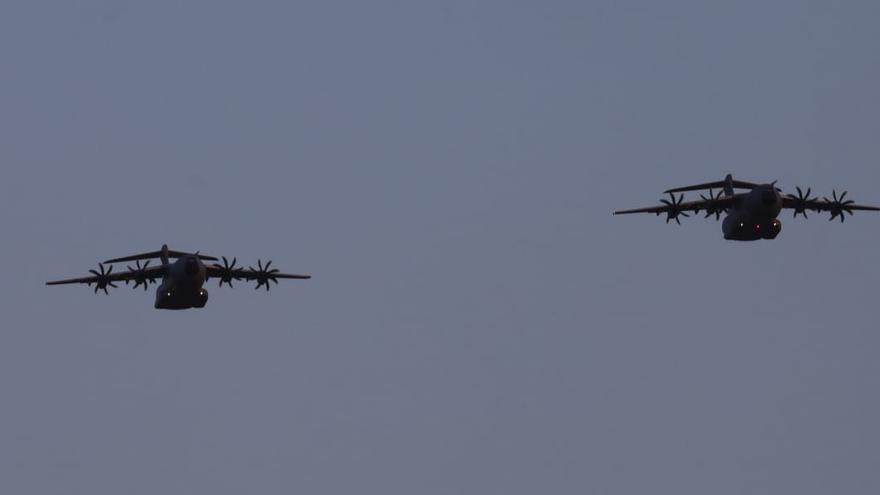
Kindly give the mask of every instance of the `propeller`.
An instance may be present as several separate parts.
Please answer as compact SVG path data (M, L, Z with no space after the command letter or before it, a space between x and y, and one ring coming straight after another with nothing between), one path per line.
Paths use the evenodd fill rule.
M231 289L233 287L232 280L240 280L241 277L235 276L235 265L238 259L233 258L231 265L225 256L222 257L223 265L215 264L214 266L220 270L220 279L218 283L218 287L222 285L224 282L228 284Z
M258 281L255 289L259 289L261 286L265 286L266 291L269 291L270 287L269 281L272 281L278 284L278 279L273 275L278 272L278 269L269 269L272 262L271 260L266 263L265 268L258 258L258 269L255 270L252 266L248 268L252 271L254 279Z
M105 273L104 264L99 263L100 273L93 269L89 270L97 279L95 282L96 286L93 292L97 293L99 289L104 290L105 294L109 294L107 287L118 288L111 280L110 277L114 266L110 266ZM91 285L90 281L87 285Z
M140 261L136 261L136 268L127 265L128 270L134 274L132 279L134 282L133 288L137 288L139 285L143 285L144 290L147 290L149 283L156 283L155 278L147 276L146 269L151 261L147 260L142 267ZM125 284L128 286L129 280L125 280Z
M825 202L825 206L831 213L830 221L839 216L842 223L845 221L845 217L844 213L849 213L852 217L853 211L848 206L855 202L852 200L843 201L848 191L844 191L838 199L835 189L833 191L833 200L823 197Z
M771 182L770 185L776 191L780 193L784 192L778 187L776 187L776 182L777 184L778 180L775 180Z
M790 195L795 201L795 205L794 209L793 218L796 218L799 213L805 217L803 218L808 218L806 212L809 209L808 206L809 203L816 200L818 198L810 198L811 188L806 189L808 190L804 194L800 187L796 187L798 194L798 196Z
M679 216L690 217L687 213L681 210L680 206L683 201L684 194L681 194L677 200L674 194L670 192L671 201L664 199L660 199L660 202L663 203L669 207L667 213L666 224L671 220L675 220L680 226Z
M720 220L720 215L723 213L727 213L727 208L720 206L720 200L723 195L723 191L719 191L717 195L713 195L712 189L710 189L708 198L700 194L700 196L706 203L706 209L705 207L706 214L704 218L708 218L714 214L716 217L716 221Z

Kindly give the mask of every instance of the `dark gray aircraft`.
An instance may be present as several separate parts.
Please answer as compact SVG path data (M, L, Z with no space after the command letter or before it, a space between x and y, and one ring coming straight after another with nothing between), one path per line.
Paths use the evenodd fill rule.
M671 189L663 192L670 195L670 199L660 199L662 205L614 212L614 214L649 213L667 213L666 222L673 220L680 224L679 217L689 217L688 212L705 212L705 218L715 215L717 222L725 214L722 226L724 238L730 240L750 241L761 239L775 239L781 230L782 224L778 217L783 209L794 209L793 218L800 214L807 218L807 211L830 212L830 220L837 218L844 222L846 213L853 216L853 211L880 211L878 207L860 205L851 200L845 200L847 191L838 196L834 190L831 198L810 198L811 188L805 193L797 186L797 195L783 193L774 183L758 184L735 180L728 174L724 180ZM675 192L708 190L708 197L700 194L701 200L684 202L684 193L676 199ZM735 192L734 189L745 189L749 192ZM716 196L712 191L716 188L721 189Z
M232 287L232 280L257 280L256 290L263 286L268 292L271 282L278 284L278 279L310 279L311 275L286 274L270 268L272 261L268 261L265 266L258 260L258 269L235 267L237 259L233 258L231 265L224 256L222 265L215 263L206 266L203 261L218 261L218 258L201 254L169 250L167 245L162 245L162 250L107 260L99 265L99 271L91 270L92 276L47 282L46 285L73 284L95 284L94 292L101 290L108 294L107 287L117 287L113 282L123 281L127 284L133 282L133 289L142 285L146 292L149 283L156 283L156 279L163 279L157 288L154 308L159 309L183 309L204 307L208 299L208 292L203 287L204 283L211 278L219 279L218 287L225 283ZM136 261L136 267L127 266L128 271L119 271L113 274L113 265L105 271L104 265L129 261ZM149 267L150 259L161 259L161 265ZM142 267L139 260L147 260Z

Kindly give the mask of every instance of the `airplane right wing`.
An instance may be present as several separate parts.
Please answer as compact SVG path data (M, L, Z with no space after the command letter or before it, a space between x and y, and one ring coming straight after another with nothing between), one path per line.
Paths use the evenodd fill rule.
M88 271L93 274L90 276L59 280L46 282L46 285L79 284L95 285L94 293L101 289L107 293L107 287L117 287L113 282L123 281L127 284L130 280L135 282L135 287L143 284L146 291L148 281L153 282L157 279L163 278L165 274L165 268L161 266L147 267L138 265L138 269L134 269L130 267L128 271L120 271L114 274L112 265L105 271L104 264L99 264L99 271L93 269Z
M725 211L733 206L737 196L722 196L720 192L718 196L712 196L710 192L710 198L703 198L699 200L685 202L683 194L676 198L674 194L670 193L670 199L660 199L661 205L657 206L623 210L613 212L614 215L639 213L653 213L657 215L663 213L667 214L666 222L673 220L680 224L679 216L689 217L688 212L696 213L700 211L705 211L707 217L713 214L720 216L721 212Z

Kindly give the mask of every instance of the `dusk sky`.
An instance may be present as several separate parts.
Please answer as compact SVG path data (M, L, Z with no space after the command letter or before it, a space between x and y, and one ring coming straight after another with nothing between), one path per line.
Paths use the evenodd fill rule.
M0 289L0 492L12 494L595 494L880 494L880 329L878 325L880 214L862 211L842 224L819 214L794 220L787 211L777 240L748 243L725 242L715 219L685 219L681 227L651 215L612 217L615 209L655 205L666 188L724 178L808 187L821 196L845 190L860 203L880 205L880 3L873 1L408 1L6 0L0 4L0 207L5 271ZM84 275L104 259L158 249L164 242L174 249L237 257L246 266L270 259L283 271L313 274L312 281L284 281L267 293L241 281L232 290L209 281L210 301L202 310L153 310L154 290L122 288L95 296L87 286L46 287L46 280Z

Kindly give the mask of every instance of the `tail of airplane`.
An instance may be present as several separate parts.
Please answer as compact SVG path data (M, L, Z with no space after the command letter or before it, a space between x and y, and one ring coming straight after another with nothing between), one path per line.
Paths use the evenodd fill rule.
M160 253L160 258L163 266L167 266L169 261L169 250L167 244L163 244Z
M194 254L180 251L170 250L166 244L163 244L162 249L158 251L155 251L107 260L103 263L114 263L150 259L160 258L163 265L167 265L170 258L176 258L193 255L198 257L199 259L211 261L217 261L218 258L198 253L198 252Z
M670 189L663 193L670 193L720 188L723 190L725 196L733 196L735 188L744 189L753 189L759 187L759 184L743 181L733 179L732 175L728 174L724 180Z

